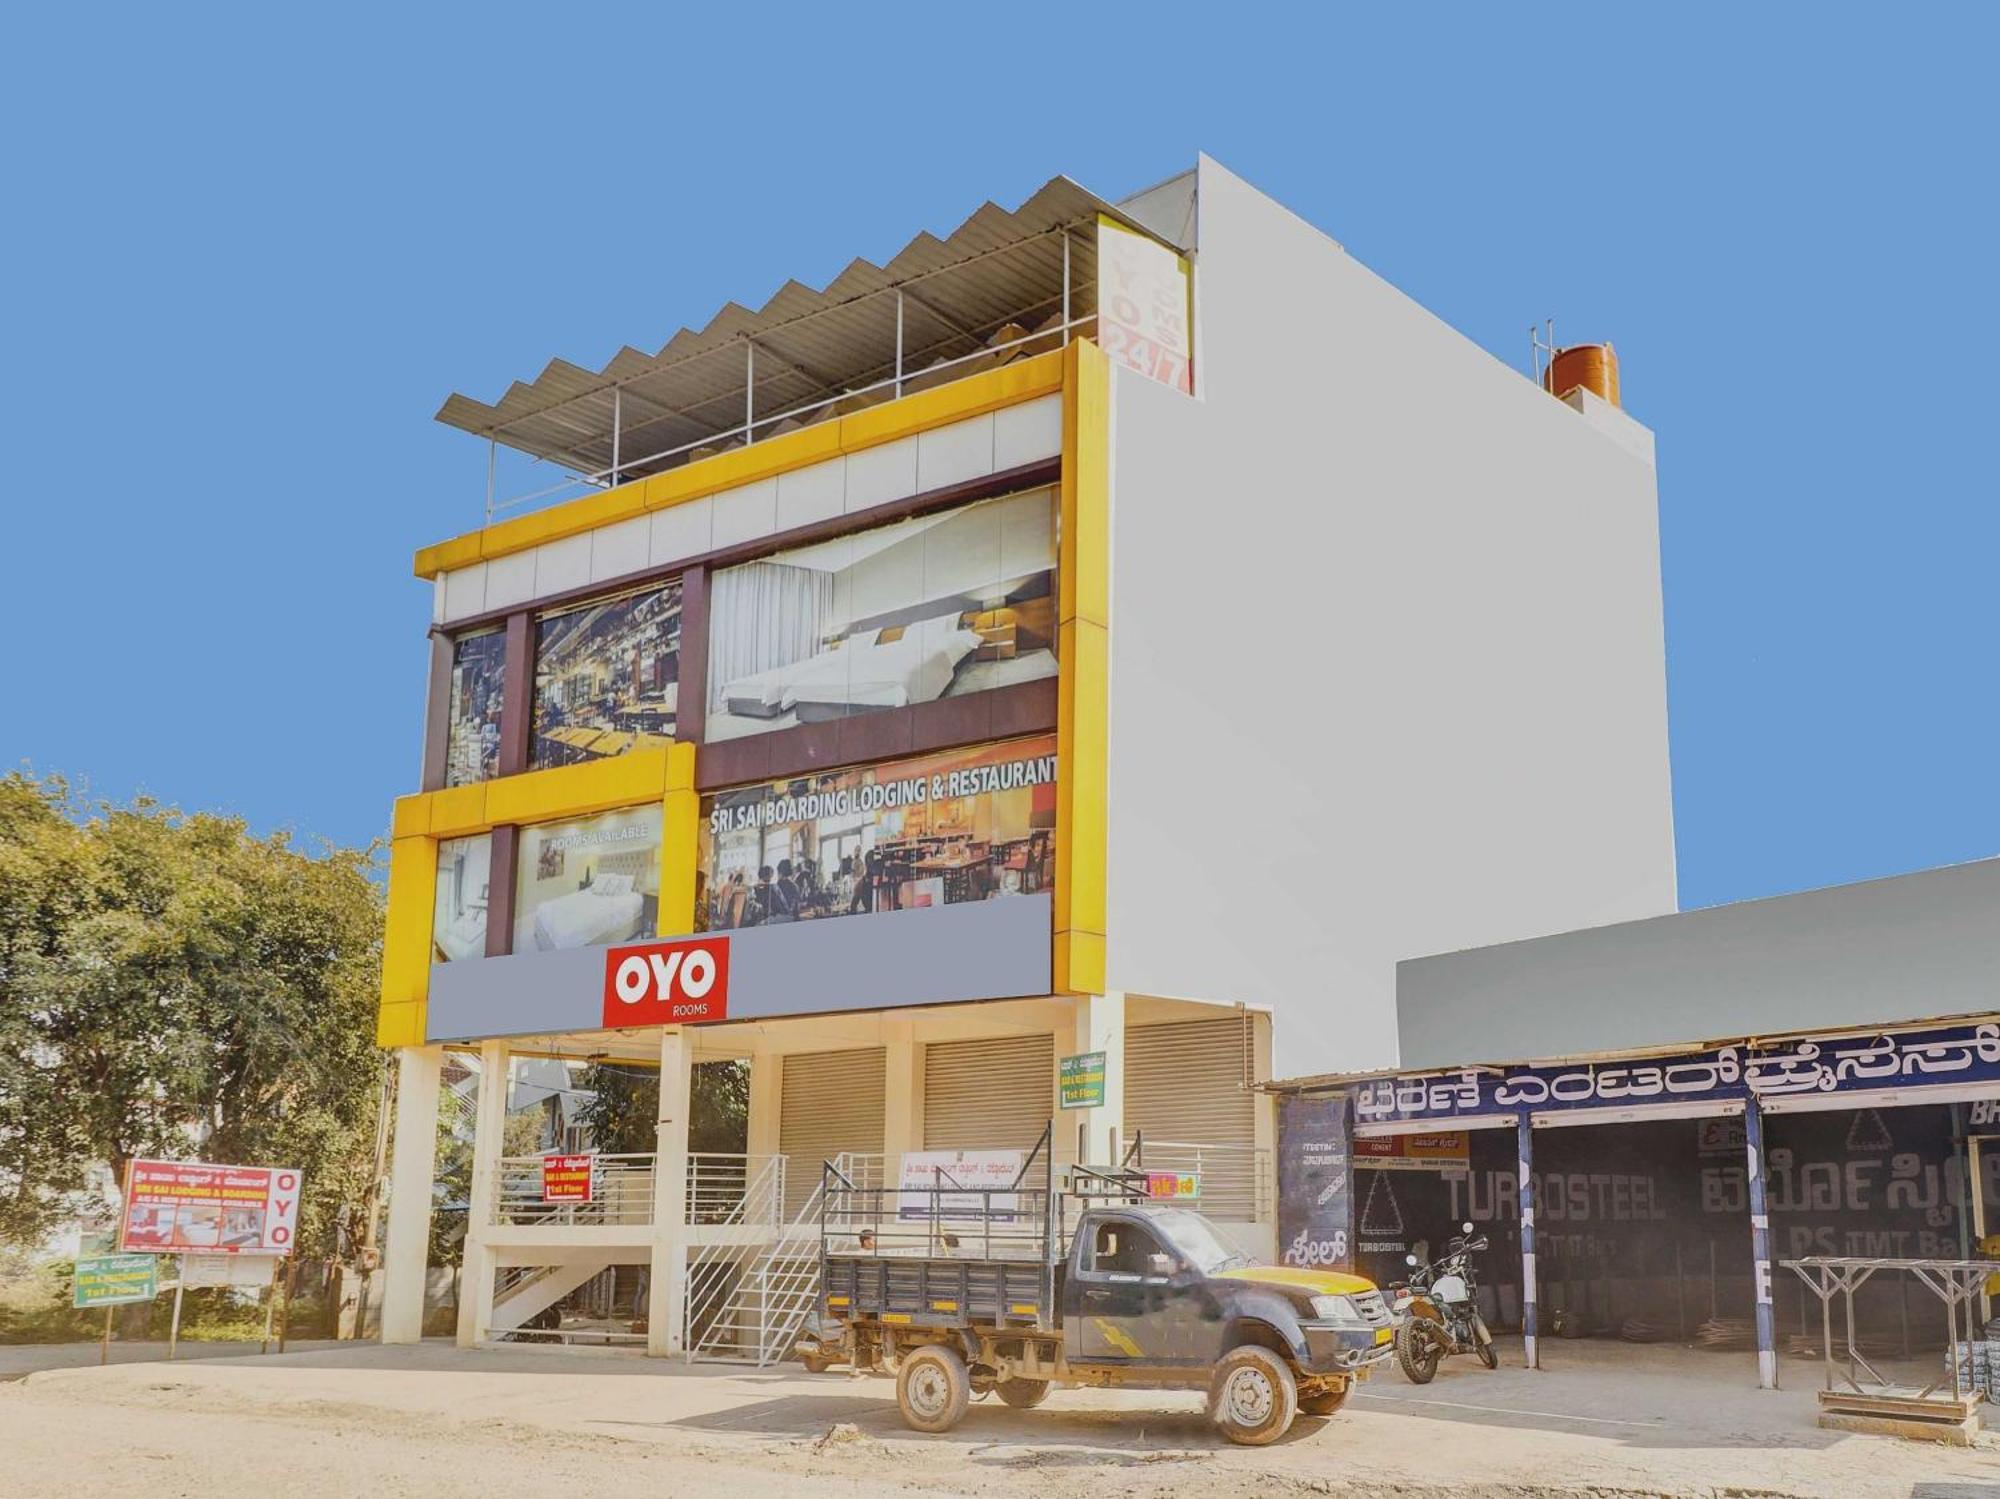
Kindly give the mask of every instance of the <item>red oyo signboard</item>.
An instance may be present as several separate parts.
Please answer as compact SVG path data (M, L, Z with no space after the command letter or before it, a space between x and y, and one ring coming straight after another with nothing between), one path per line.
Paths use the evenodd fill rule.
M594 1197L594 1154L546 1154L541 1157L542 1173L542 1199L544 1203L587 1202Z
M290 1254L294 1246L302 1176L297 1169L226 1166L203 1163L133 1160L127 1173L119 1247L126 1252Z
M709 1023L727 1018L730 939L726 935L611 948L606 953L602 1015L605 1027L620 1028Z

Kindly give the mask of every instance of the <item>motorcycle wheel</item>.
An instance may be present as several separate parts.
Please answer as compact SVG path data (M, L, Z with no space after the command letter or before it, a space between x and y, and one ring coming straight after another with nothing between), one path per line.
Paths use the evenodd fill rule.
M1497 1369L1497 1351L1492 1341L1490 1333L1481 1319L1474 1319L1474 1351L1482 1364L1489 1371Z
M1491 1370L1497 1369L1498 1360L1497 1353L1492 1345L1488 1343L1477 1344L1476 1350L1477 1356L1486 1369Z
M1414 1384L1423 1385L1433 1381L1443 1352L1434 1340L1418 1327L1418 1323L1429 1319L1411 1317L1395 1329L1394 1344L1398 1363L1406 1377Z

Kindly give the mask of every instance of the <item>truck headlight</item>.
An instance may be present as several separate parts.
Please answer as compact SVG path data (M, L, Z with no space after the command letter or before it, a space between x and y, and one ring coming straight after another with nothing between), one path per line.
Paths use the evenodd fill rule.
M1311 1297L1310 1304L1313 1316L1316 1320L1354 1328L1365 1328L1369 1325L1345 1295L1332 1294Z

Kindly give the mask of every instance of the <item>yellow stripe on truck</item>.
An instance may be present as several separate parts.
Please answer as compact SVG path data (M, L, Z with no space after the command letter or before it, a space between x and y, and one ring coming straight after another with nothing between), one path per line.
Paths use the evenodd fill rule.
M1102 1318L1092 1318L1092 1323L1099 1333L1117 1350L1128 1357L1143 1357L1142 1350L1125 1331Z

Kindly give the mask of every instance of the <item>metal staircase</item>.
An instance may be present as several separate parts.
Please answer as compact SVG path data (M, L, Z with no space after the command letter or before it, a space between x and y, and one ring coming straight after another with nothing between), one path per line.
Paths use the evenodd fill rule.
M700 1332L689 1339L689 1362L740 1363L764 1367L788 1357L819 1298L823 1174L793 1219L768 1246L746 1248L732 1259L726 1251L691 1264L689 1273L688 1326ZM880 1184L883 1157L844 1152L831 1165L846 1179Z

